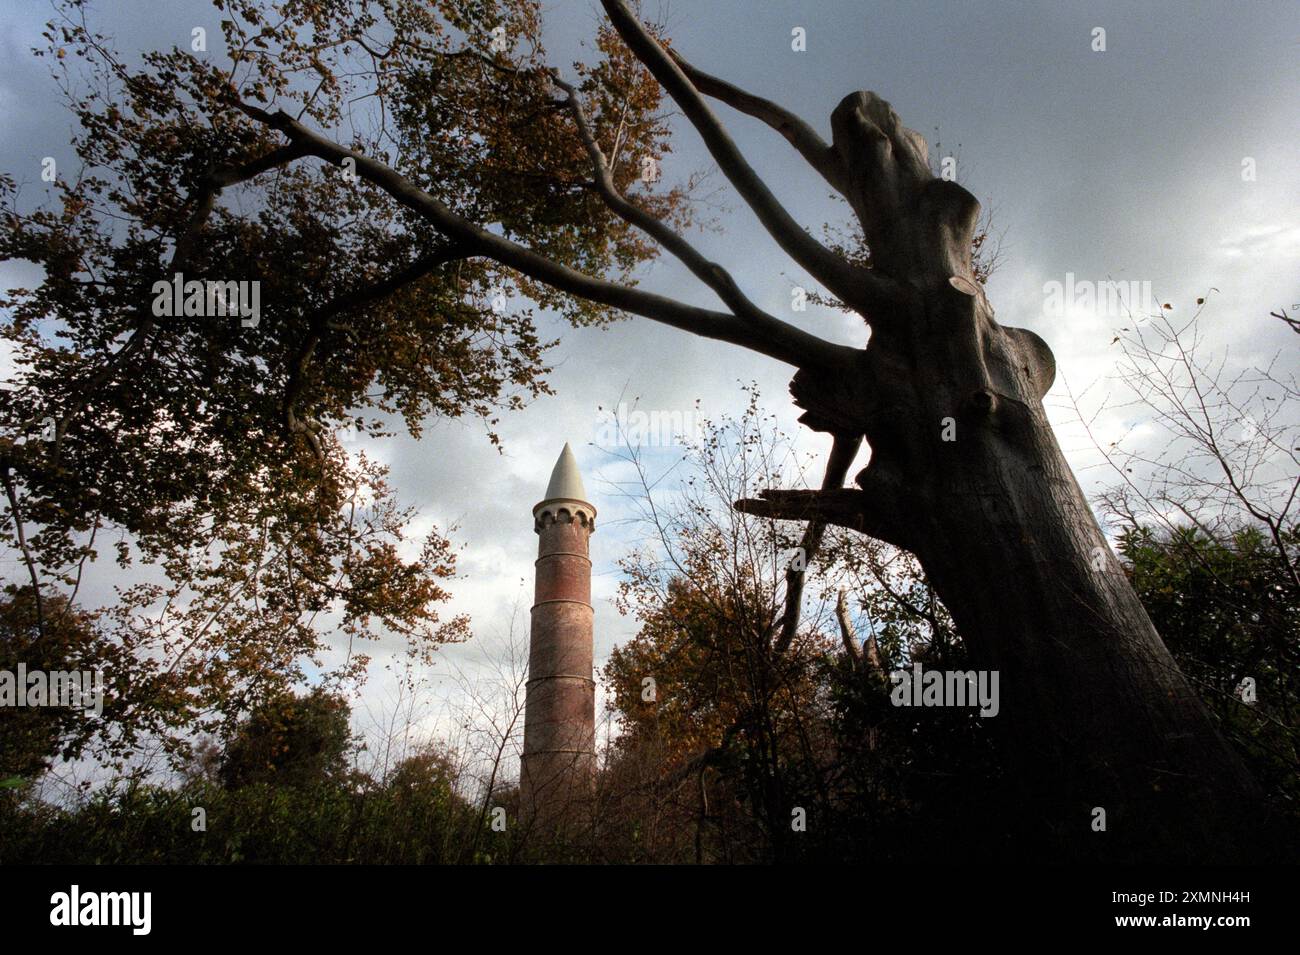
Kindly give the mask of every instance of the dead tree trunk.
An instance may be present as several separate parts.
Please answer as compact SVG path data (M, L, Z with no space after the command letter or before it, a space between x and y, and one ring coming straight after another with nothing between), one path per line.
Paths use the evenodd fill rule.
M800 371L791 387L806 424L839 436L864 434L872 450L870 465L855 479L860 488L825 492L767 492L761 500L738 503L752 513L830 521L868 533L916 553L980 668L1000 671L1002 738L1028 804L1021 809L1045 846L1074 858L1190 860L1250 858L1264 810L1258 789L1178 670L1110 549L1054 438L1041 401L1054 379L1054 360L1048 346L1033 332L1000 325L971 271L970 248L979 206L963 187L931 175L925 141L903 125L888 104L869 92L845 98L833 115L834 141L828 156L865 231L875 270L894 280L892 299L867 313L874 333L866 349L832 375L822 368ZM1096 809L1105 810L1105 832L1095 829Z

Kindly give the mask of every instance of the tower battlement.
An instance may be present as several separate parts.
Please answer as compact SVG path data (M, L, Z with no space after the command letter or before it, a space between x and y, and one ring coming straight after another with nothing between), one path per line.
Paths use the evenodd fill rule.
M591 505L584 502L567 500L542 501L534 510L534 531L540 534L544 527L556 523L578 523L587 527L590 533L595 531L595 510Z

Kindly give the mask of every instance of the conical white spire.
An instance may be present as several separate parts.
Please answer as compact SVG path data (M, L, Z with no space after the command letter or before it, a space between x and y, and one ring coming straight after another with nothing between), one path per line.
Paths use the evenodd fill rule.
M576 460L567 441L552 471L544 500L562 499L583 502L587 501L586 493Z
M578 520L587 526L590 530L594 530L596 509L587 499L585 488L574 456L567 442L555 465L543 500L533 507L534 529L540 532L548 517L552 521L561 520L565 521Z

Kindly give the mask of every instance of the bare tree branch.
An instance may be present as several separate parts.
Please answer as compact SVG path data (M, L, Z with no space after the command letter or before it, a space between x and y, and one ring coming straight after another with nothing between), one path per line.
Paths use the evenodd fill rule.
M846 187L838 154L807 122L778 104L748 92L726 81L702 71L688 62L675 50L668 50L669 54L690 81L699 91L765 123L783 136L826 181L839 192L843 193Z
M1269 313L1271 317L1275 317L1289 326L1293 332L1300 334L1300 319L1292 318L1286 315L1284 310L1280 309L1278 311Z
M618 191L608 162L596 139L574 86L554 76L553 83L567 94L567 103L594 169L597 188L607 205L620 217L648 234L686 265L695 276L712 289L735 314L748 320L755 328L766 331L775 337L805 334L796 328L757 307L739 288L728 271L706 258L693 246L664 223L627 199Z
M783 520L812 521L846 527L908 550L907 534L895 515L890 515L868 491L852 488L841 488L833 490L786 490L770 489L762 491L759 499L743 499L735 502L735 507L742 512L757 516Z
M786 594L781 634L774 646L774 655L783 655L794 639L798 627L807 568L814 560L820 548L825 528L824 523L814 520L807 525L800 547L802 560L797 568L793 561L786 569ZM847 436L835 435L822 484L822 490L841 489L853 460L861 444L861 436Z
M698 131L718 165L770 234L787 254L838 297L866 314L891 303L895 299L892 283L884 277L856 267L828 249L809 234L780 203L750 164L682 69L639 22L624 0L601 0L615 28L636 57L650 70Z

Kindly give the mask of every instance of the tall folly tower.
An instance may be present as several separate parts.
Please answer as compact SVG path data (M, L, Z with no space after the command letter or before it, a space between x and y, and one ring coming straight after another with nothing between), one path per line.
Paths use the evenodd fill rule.
M524 743L521 765L521 789L525 813L557 822L563 811L591 795L595 771L593 648L593 618L589 540L595 526L596 509L589 503L574 456L567 442L554 468L543 500L533 508L534 528L540 539L535 567L535 602L532 606L528 680L526 685Z

